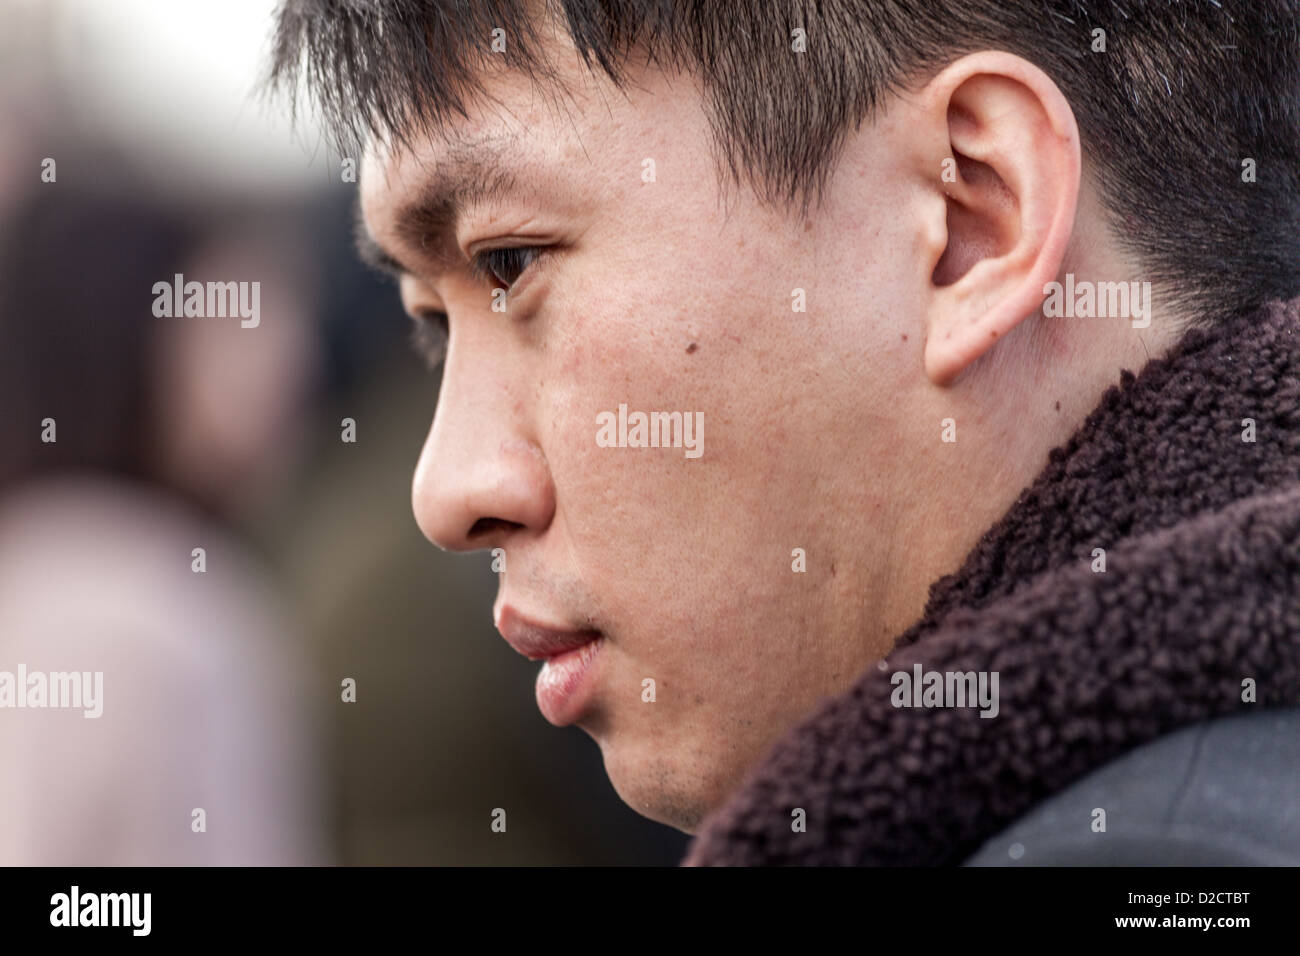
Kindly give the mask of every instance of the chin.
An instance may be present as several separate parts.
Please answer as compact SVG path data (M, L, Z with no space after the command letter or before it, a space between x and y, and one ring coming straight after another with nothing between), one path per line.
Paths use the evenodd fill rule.
M628 754L617 744L603 743L601 747L606 773L618 796L632 809L644 817L692 835L696 832L705 817L715 806L707 797L712 781L685 768L682 762L671 755L655 751Z

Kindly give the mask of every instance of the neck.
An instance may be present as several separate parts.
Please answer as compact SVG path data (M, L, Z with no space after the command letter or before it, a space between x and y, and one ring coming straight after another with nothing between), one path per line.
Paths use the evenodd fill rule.
M949 389L935 389L929 417L935 424L952 417L958 438L953 444L927 445L918 453L928 458L940 453L947 458L945 470L933 484L938 493L923 507L909 514L894 538L900 550L891 556L890 568L907 569L888 587L876 642L888 647L894 637L918 621L924 612L931 583L956 572L984 533L1003 517L1048 464L1052 450L1065 445L1082 426L1108 390L1178 346L1177 323L1163 315L1146 329L1135 330L1127 320L1036 317L1027 320Z

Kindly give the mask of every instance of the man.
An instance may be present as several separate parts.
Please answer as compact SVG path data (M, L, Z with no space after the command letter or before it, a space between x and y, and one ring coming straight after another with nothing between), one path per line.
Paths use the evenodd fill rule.
M403 304L435 349L447 335L439 405L412 487L420 529L445 550L492 549L504 568L494 616L506 641L539 660L538 704L553 723L580 725L600 744L610 781L635 810L698 835L691 862L918 863L1009 861L1109 861L1139 846L1146 862L1300 859L1297 842L1260 841L1296 792L1300 659L1297 314L1300 291L1300 4L857 0L825 3L470 3L286 0L279 15L274 77L290 87L304 74L344 142L366 141L360 199L367 256L398 276ZM1205 795L1234 781L1258 804L1241 820ZM1252 783L1198 752L1212 738L1219 756L1251 761ZM1137 796L1123 786L1155 772L1173 788ZM1038 836L1014 842L1001 832L1016 821Z

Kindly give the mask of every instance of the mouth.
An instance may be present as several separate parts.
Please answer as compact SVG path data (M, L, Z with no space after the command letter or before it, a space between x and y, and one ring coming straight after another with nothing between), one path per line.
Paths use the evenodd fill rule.
M543 716L556 727L575 723L587 708L593 689L594 680L588 679L592 666L605 642L605 637L599 630L559 627L541 624L527 618L508 605L502 608L497 621L497 630L514 649L531 660L545 662L538 675L536 685L537 704Z

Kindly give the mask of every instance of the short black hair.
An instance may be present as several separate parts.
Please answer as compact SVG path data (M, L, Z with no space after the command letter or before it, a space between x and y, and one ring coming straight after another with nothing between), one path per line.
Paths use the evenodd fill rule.
M807 206L819 199L847 133L872 116L887 95L922 80L962 55L986 49L1005 50L1035 63L1059 85L1076 116L1085 150L1119 241L1192 325L1300 294L1300 0L725 0L281 0L269 80L270 89L296 89L304 79L344 150L375 134L406 142L418 130L437 130L483 92L478 78L492 56L493 36L504 37L509 65L544 82L549 72L540 48L540 14L563 23L586 64L622 84L629 53L639 51L664 68L685 69L700 77L724 175L747 182L766 202ZM802 30L806 51L794 51L795 30Z

